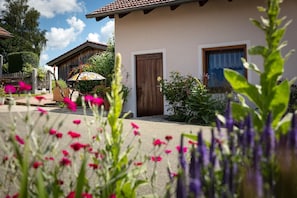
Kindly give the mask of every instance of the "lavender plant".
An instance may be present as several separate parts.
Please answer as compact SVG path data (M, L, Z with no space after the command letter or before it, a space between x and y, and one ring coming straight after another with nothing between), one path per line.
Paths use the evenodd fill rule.
M290 174L297 175L293 167L296 162L297 141L296 140L297 135L296 114L293 115L290 130L286 133L281 135L278 140L275 136L275 132L272 127L272 118L270 113L268 116L264 128L260 133L255 133L255 129L249 114L236 130L227 130L228 127L233 128L234 124L231 112L231 105L228 105L226 112L225 118L230 121L228 126L225 125L226 129L226 138L221 135L219 126L211 132L211 140L209 143L204 140L202 131L198 132L195 138L197 141L197 146L192 146L189 156L187 156L180 150L179 157L179 172L177 178L175 195L180 198L199 197L279 197L279 195L293 197L297 196L297 192L292 185L297 183L296 178L289 178ZM181 137L180 147L183 147L185 137L194 139L192 135L184 134ZM191 158L188 163L187 157ZM291 183L285 181L287 178ZM284 182L288 185L283 185Z
M261 17L261 21L251 20L255 25L265 32L266 36L267 46L258 46L249 50L250 54L264 56L264 72L260 71L255 64L248 63L243 59L244 67L255 72L260 76L260 85L253 85L237 72L230 70L224 70L224 75L238 95L241 103L228 102L224 117L217 117L224 121L225 134L222 133L221 122L217 120L217 130L212 131L210 143L205 142L200 131L197 136L190 134L182 134L181 141L182 147L184 137L197 141L197 146L192 146L189 163L185 160L186 156L180 152L179 161L179 171L175 195L180 198L187 197L281 197L293 197L297 196L296 185L296 177L289 177L289 175L296 176L296 170L292 167L296 164L297 126L296 113L291 116L284 115L288 106L291 82L284 80L278 83L283 73L285 59L281 54L281 49L286 43L280 43L288 23L281 28L279 27L285 18L278 19L281 0L268 0L267 9L259 7L259 11L267 13L267 19ZM258 109L257 113L245 103L245 98L249 99ZM185 167L189 167L188 171Z

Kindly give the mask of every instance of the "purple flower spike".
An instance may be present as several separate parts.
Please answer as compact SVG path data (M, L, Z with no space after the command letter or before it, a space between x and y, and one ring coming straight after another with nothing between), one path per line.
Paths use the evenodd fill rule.
M222 184L227 186L229 184L230 170L229 163L227 159L224 159L223 164L223 179Z
M202 166L206 166L208 162L207 157L207 150L203 140L202 133L202 132L201 130L198 134L198 144L199 146L197 147L199 155L199 164Z
M190 182L189 187L190 191L194 196L195 198L198 197L199 197L201 190L201 183L199 179L191 179Z
M243 143L244 149L253 149L254 145L254 139L255 133L253 129L252 122L250 114L247 117L245 123L246 121L246 129L244 133L243 139Z
M195 149L192 149L191 152L191 158L190 162L189 171L190 178L194 178L198 179L200 175L200 168L197 158L197 154Z
M254 169L260 169L260 164L263 152L262 153L262 149L261 144L257 143L254 148L253 153L253 161Z
M297 123L295 122L297 122L296 118L297 120L295 113L294 113L292 117L291 125L291 129L289 133L289 145L291 149L297 149Z
M221 122L218 118L217 116L216 119L216 126L219 134L221 137Z
M265 148L265 155L266 157L270 157L274 152L275 146L275 135L271 125L272 120L272 116L271 113L269 113L264 130L263 135L263 141Z
M214 166L215 160L214 161L215 155L214 151L215 149L215 140L214 131L212 128L211 133L211 142L209 150L209 160L212 164L212 166Z
M183 141L184 137L185 136L181 135L180 147L181 149L179 151L179 160L181 167L183 170L184 171L185 171L187 167L187 163L185 158L184 153L182 148L184 148L183 145Z
M229 133L233 131L233 126L234 122L232 117L231 102L229 98L227 105L227 107L225 113L225 117L226 123L225 123L227 130L228 134Z
M180 172L182 173L179 173L177 181L176 196L176 197L181 198L187 198L186 182L185 179L185 172Z

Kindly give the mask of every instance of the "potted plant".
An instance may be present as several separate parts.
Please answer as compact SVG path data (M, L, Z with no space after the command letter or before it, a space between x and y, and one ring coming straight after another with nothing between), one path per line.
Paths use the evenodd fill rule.
M54 81L55 83L53 85L54 89L53 87L53 100L58 102L62 102L64 99L64 97L69 97L70 93L70 91L65 81L64 81L60 79L61 80Z
M96 94L99 98L100 97L104 99L104 108L105 110L109 110L110 105L108 101L107 96L107 95L105 94L110 93L111 89L111 88L106 86L102 84L100 85L99 85L95 87L94 88L92 92L92 94Z
M5 92L3 86L0 86L0 105L4 104L5 103L5 99L6 97Z

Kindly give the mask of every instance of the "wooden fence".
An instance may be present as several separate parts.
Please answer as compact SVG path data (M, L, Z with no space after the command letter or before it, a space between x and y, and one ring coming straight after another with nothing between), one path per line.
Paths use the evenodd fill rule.
M22 81L32 86L32 92L33 94L37 93L41 91L45 91L50 92L52 91L52 87L51 80L52 82L52 77L50 72L47 72L44 78L42 78L42 79L37 76L37 71L35 68L31 74L29 74L29 75L22 72L13 73L7 74L2 74L1 78L0 76L0 81L1 85L5 85L10 84L16 86L18 86L19 81Z

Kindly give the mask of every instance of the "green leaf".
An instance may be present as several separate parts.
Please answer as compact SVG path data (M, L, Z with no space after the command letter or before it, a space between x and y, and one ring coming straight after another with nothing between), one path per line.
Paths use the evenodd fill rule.
M262 46L255 46L253 47L248 50L250 55L263 55L261 56L266 57L268 50L266 47Z
M273 96L271 96L272 100L269 108L272 112L273 117L273 121L272 126L273 124L274 128L278 125L279 120L282 118L285 113L286 112L289 100L290 93L290 89L289 82L286 80L285 80L273 89Z
M44 183L43 177L40 169L38 167L37 172L37 185L38 197L41 198L47 198L48 196L48 195L45 190L46 189Z
M83 189L85 184L85 176L86 170L85 172L86 161L87 161L85 157L86 156L84 156L81 166L80 170L76 183L75 198L81 198L81 194L83 193Z
M256 86L253 85L247 82L246 78L242 76L242 75L235 71L230 69L224 69L224 75L227 80L235 91L242 94L249 98L249 99L259 107L263 106L262 105L261 96Z
M281 134L284 135L288 133L291 126L292 115L293 117L292 113L288 113L278 122L277 129L276 133L278 139Z
M250 20L255 26L264 31L265 31L265 27L263 27L261 23L255 19L250 19Z
M182 135L185 137L190 139L194 141L197 141L197 135L191 134L187 134L183 133Z
M248 107L245 107L238 103L234 102L231 103L232 107L232 116L235 120L239 121L240 120L244 120L245 118L248 114L250 110Z
M21 155L22 160L20 166L21 164L21 174L22 172L21 180L19 196L23 198L25 198L29 197L28 192L28 188L29 170L29 152L28 143L25 143L24 152L22 157Z
M247 70L251 70L259 74L261 73L260 69L257 67L258 66L252 63L248 63L244 58L241 59L243 63L243 65Z

